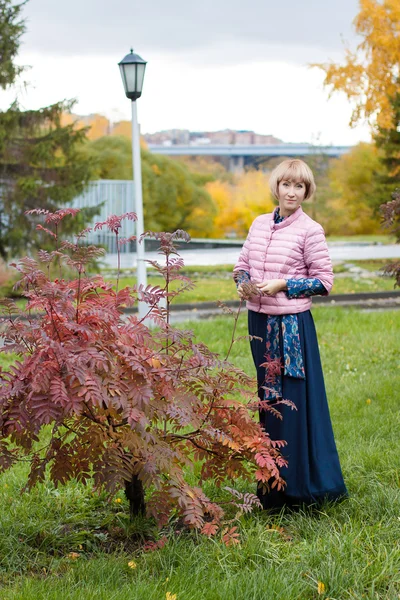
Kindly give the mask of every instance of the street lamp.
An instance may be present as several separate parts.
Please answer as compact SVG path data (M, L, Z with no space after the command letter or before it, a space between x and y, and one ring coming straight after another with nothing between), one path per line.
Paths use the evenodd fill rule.
M146 65L147 63L131 49L130 53L123 58L119 64L122 79L126 96L131 100L132 112L132 150L133 172L136 205L135 210L137 215L136 230L137 270L137 283L146 287L147 281L144 240L139 244L139 239L144 231L142 190L140 147L139 129L138 124L136 100L141 96ZM145 302L139 302L139 318L143 318L148 311Z

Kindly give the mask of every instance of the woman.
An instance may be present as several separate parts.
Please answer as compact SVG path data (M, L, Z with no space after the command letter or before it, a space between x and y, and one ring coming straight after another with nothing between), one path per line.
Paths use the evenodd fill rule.
M234 269L234 275L240 297L247 299L249 334L263 340L253 338L250 343L257 374L259 398L273 403L280 399L290 400L298 410L279 402L275 408L281 412L283 420L266 410L260 410L260 421L272 439L286 440L287 444L282 452L289 464L280 471L286 483L284 491L273 489L264 493L259 487L258 494L264 508L278 508L285 505L294 506L319 503L325 499L334 500L347 496L333 434L327 401L314 322L310 311L312 295L325 295L330 292L333 282L333 273L323 228L302 211L301 203L313 195L316 188L312 171L302 160L286 160L275 168L270 177L270 188L279 205L273 213L260 215L253 223Z

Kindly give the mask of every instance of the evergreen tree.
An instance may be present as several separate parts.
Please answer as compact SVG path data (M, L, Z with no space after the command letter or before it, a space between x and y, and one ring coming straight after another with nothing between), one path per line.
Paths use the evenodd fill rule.
M86 130L76 130L73 125L61 126L61 113L71 110L73 102L64 101L39 110L22 111L16 100L7 111L0 112L0 255L4 258L39 246L33 219L25 215L25 211L35 208L47 209L54 212L59 206L69 202L83 191L89 180L91 173L91 160L79 152L86 135ZM20 16L21 8L25 3L14 5L12 0L0 0L0 50L3 55L4 64L0 68L0 83L4 89L12 85L23 68L15 65L14 61L17 54L21 36L25 29L24 23ZM83 220L88 214L79 217Z
M384 166L384 173L379 176L377 180L376 201L377 207L382 203L386 202L400 185L400 93L398 93L391 99L392 111L392 119L390 128L385 128L379 127L375 139L376 144L381 152L381 161Z
M25 30L24 21L20 19L21 9L27 0L19 4L15 5L9 0L0 0L0 87L4 89L13 84L18 76L22 71L24 67L16 66L14 60L17 55L19 47L20 39Z

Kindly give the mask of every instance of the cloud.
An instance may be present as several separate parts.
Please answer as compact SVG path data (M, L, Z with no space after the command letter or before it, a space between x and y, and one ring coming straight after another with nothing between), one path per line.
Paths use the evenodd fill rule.
M163 52L179 55L183 62L218 61L227 65L244 60L276 59L279 51L281 58L299 62L328 59L329 54L341 52L344 39L352 43L356 39L351 24L358 10L358 0L337 0L331 3L320 0L286 0L282 2L271 0L205 0L199 2L190 0L70 0L66 3L50 0L30 0L24 9L27 20L27 33L24 37L24 49L28 52L50 53L54 55L67 55L120 54L128 51L132 43L137 52L144 54Z

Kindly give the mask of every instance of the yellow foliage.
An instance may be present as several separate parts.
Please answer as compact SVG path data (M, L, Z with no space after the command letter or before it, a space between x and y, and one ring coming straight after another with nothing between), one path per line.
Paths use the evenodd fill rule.
M212 233L212 237L219 238L224 238L231 229L232 227L232 223L230 219L232 208L232 196L231 187L228 183L219 181L213 181L206 184L206 189L212 198L217 208L217 215L214 220L214 227Z
M393 111L390 100L398 90L398 86L400 51L400 0L360 0L360 11L354 20L355 30L362 39L355 53L346 48L345 64L341 65L333 63L312 65L325 70L325 79L324 84L331 87L331 94L335 91L343 91L350 101L356 101L349 125L353 126L365 117L373 127L378 126L389 129L392 125Z
M222 181L214 181L206 184L206 189L211 196L217 208L218 212L214 222L214 227L211 236L215 238L223 238L230 234L235 234L239 237L245 237L251 224L256 216L263 213L270 212L274 209L275 204L272 200L269 188L267 175L260 171L253 170L236 177L233 183Z

